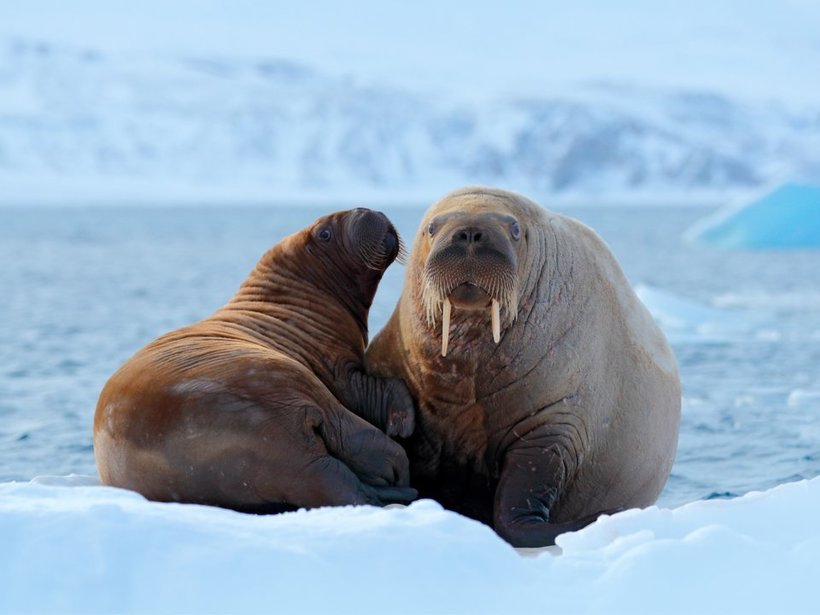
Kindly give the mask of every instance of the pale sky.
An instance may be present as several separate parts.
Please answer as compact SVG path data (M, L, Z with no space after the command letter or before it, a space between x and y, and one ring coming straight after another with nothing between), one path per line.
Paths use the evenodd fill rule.
M281 57L304 62L331 73L414 88L440 89L471 96L553 93L564 85L602 81L647 86L698 88L793 103L820 102L820 2L778 0L657 2L648 0L588 1L427 1L289 2L237 0L146 0L123 2L100 0L0 0L0 36L18 36L83 45L104 50L201 55Z

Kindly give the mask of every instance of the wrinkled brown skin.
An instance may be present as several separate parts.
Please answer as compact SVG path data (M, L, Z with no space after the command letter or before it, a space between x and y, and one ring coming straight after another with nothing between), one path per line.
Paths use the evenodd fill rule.
M365 357L370 374L403 378L418 404L415 431L407 446L411 464L411 484L419 489L419 497L432 497L448 508L486 523L513 546L535 547L553 544L557 535L591 524L599 514L653 504L668 478L676 451L680 417L680 386L676 361L661 331L635 295L610 250L592 230L570 218L546 210L520 195L500 190L471 187L450 194L426 212L409 259L403 294L390 320L372 342ZM488 309L453 309L449 353L441 357L441 311L429 325L423 299L425 265L478 229L492 253L505 255L517 278L515 315L502 312L501 343L493 343ZM476 251L467 267L451 259L446 266L481 273L481 257ZM510 215L520 224L520 239L511 238Z
M357 413L393 435L407 436L413 429L414 408L405 387L400 381L368 377L362 369L367 337L367 314L379 280L400 249L397 234L383 213L360 209L325 216L306 229L288 237L267 252L230 302L209 318L163 336L141 349L110 378L99 398L94 421L94 449L102 483L132 489L153 500L201 503L252 512L275 512L303 507L408 501L416 494L408 486L408 461L402 448Z

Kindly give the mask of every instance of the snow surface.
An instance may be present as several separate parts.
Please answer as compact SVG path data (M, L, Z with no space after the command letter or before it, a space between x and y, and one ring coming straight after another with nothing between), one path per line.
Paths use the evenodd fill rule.
M631 510L603 519L578 532L558 537L559 548L516 552L483 525L447 511L429 500L387 509L368 507L327 508L272 516L253 516L206 506L152 503L132 492L95 485L95 478L71 476L0 485L0 612L266 612L515 613L816 613L820 542L816 513L820 506L820 478L783 485L732 500L699 501L674 509Z
M785 249L820 248L820 185L798 184L787 183L750 202L740 202L725 208L699 222L683 235L687 240L702 244L722 248Z

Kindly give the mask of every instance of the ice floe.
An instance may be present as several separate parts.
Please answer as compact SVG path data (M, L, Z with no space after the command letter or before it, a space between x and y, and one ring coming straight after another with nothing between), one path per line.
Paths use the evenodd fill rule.
M272 612L507 613L511 612L702 613L816 613L816 575L820 565L820 532L815 515L820 506L820 478L791 483L731 500L698 501L675 509L649 508L606 517L581 531L558 537L559 548L521 553L508 546L487 527L448 511L428 500L389 509L366 507L328 508L270 516L248 515L206 506L153 503L130 491L93 485L94 478L74 476L0 485L0 612Z

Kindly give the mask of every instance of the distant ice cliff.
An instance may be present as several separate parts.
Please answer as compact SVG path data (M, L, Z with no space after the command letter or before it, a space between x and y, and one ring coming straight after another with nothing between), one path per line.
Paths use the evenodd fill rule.
M18 39L0 39L0 202L97 198L122 201L148 198L259 198L375 196L431 197L467 182L508 186L535 196L552 195L583 199L650 199L718 195L758 188L776 177L820 175L820 108L797 112L774 105L750 104L706 92L661 91L610 86L554 92L533 99L512 98L478 102L447 95L393 89L320 73L305 65L278 59L237 60L221 57L134 56Z

